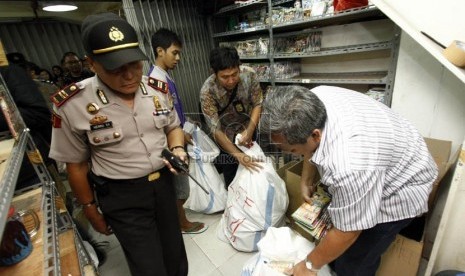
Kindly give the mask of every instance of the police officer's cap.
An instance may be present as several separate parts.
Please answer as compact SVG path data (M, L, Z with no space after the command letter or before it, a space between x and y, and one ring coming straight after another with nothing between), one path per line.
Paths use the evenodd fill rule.
M86 17L82 23L81 30L82 41L85 49L89 57L101 64L106 70L112 70L120 67L128 63L147 59L146 55L140 50L137 35L133 27L127 21L112 13L101 13Z

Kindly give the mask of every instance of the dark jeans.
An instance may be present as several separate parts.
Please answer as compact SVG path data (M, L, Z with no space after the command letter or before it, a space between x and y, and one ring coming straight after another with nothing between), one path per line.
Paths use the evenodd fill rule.
M372 228L365 230L363 230L356 242L330 265L334 269L338 276L370 276L375 275L380 263L381 256L387 249L394 240L396 235L414 219L412 218L398 221L378 224Z
M134 180L113 180L105 179L108 183L106 195L98 195L99 204L106 220L113 230L123 249L132 275L137 276L143 275L172 276L185 276L188 272L188 265L186 253L178 219L176 200L173 182L173 175L166 169L162 169L160 178L153 181L148 181L147 177Z

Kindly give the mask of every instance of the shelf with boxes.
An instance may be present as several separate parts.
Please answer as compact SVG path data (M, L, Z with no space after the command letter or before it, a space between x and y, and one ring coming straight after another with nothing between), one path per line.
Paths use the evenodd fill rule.
M314 1L313 4L319 6L310 9L290 7L295 1L274 2L268 1L268 12L264 6L257 6L255 11L239 14L232 20L233 9L229 10L228 17L220 17L224 21L215 22L213 38L221 46L231 46L237 49L243 63L256 69L262 82L278 85L301 84L310 88L320 84L338 85L369 94L373 91L377 99L390 106L395 73L398 48L400 40L400 29L373 5L333 13L325 1ZM280 6L275 4L284 4L289 6Z
M33 274L52 275L85 275L92 275L96 272L80 237L63 203L57 207L56 201L64 202L58 193L54 180L45 165L30 133L24 122L3 78L0 73L0 103L3 114L10 130L1 134L0 141L1 162L0 167L0 237L2 237L2 249L0 261L0 275L29 275ZM27 156L40 182L21 190L15 191L16 184L23 159ZM33 224L27 223L31 216L35 219ZM22 241L22 246L19 246L18 240ZM59 228L60 224L66 227ZM20 247L11 247L12 244ZM31 215L22 217L27 213Z

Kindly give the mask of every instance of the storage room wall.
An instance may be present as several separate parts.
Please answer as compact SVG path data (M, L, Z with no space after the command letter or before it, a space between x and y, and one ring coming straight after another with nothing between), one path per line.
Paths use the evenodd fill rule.
M84 50L80 40L80 24L63 22L45 19L40 21L12 22L4 22L0 24L0 39L2 42L6 53L21 52L27 60L35 63L40 67L50 70L53 65L59 65L63 54L68 51L76 52L80 57L84 57Z
M402 114L414 123L425 137L453 141L452 156L464 142L465 130L465 83L460 80L440 63L420 45L407 34L402 33L398 64L393 96L392 108ZM440 271L448 269L460 269L465 270L465 259L459 256L465 256L465 246L461 243L462 237L460 233L465 226L465 220L449 220L449 224L439 226L445 230L442 241L434 240L438 258L432 258L429 270L434 274ZM462 180L462 184L452 183L443 183L443 185L460 185L459 192L448 198L448 188L440 190L439 199L433 212L440 215L432 217L436 220L441 220L444 206L448 200L453 206L458 206L465 201L465 181ZM452 218L463 217L463 208L450 208L445 215ZM441 221L432 221L432 225L439 225Z
M456 151L464 141L465 133L465 84L445 68L406 33L402 33L401 42L392 103L392 108L402 114L413 122L424 136L444 140L449 140L453 142L452 152Z
M342 73L376 71L387 71L390 63L390 50L377 50L379 51L356 53L358 54L315 57L308 59L302 59L301 66L302 73L331 73L338 72ZM347 45L352 45L390 41L393 39L396 29L392 21L387 19L383 20L379 20L325 27L317 30L322 30L321 43L323 48L339 47Z
M184 109L188 116L195 120L199 120L199 97L200 89L203 83L210 74L208 58L212 43L212 39L208 32L206 18L198 9L195 5L196 1L184 0L167 0L141 1L123 0L123 7L127 18L130 23L138 29L141 42L143 40L145 51L153 62L154 56L151 45L151 35L157 30L162 27L167 28L177 33L183 41L183 44L180 62L172 72L175 79L178 91L182 100Z

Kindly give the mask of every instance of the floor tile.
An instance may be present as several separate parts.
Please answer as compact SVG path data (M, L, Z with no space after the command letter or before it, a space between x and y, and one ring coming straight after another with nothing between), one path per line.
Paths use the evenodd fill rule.
M189 271L188 276L195 276L208 275L212 273L216 268L209 259L204 253L192 239L187 239L189 240L185 240L185 243L188 260L189 266Z
M223 276L223 274L218 270L220 269L217 269L211 273L205 276ZM201 276L199 275L194 275L197 276ZM239 276L238 274L237 276Z
M235 254L222 265L218 268L220 272L221 272L223 276L237 276L241 275L242 268L245 262L252 258L255 253L256 255L256 252L249 253L243 252L238 252Z
M230 244L222 242L218 238L216 233L219 220L212 225L210 225L209 229L205 232L192 238L194 242L199 246L208 257L215 266L216 267L220 266L229 259L237 252Z

